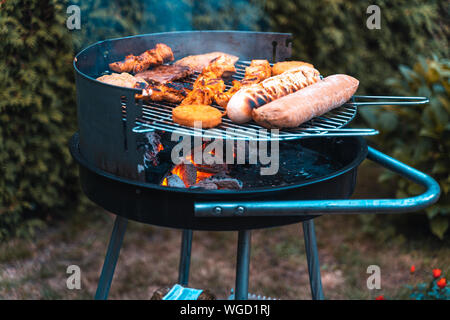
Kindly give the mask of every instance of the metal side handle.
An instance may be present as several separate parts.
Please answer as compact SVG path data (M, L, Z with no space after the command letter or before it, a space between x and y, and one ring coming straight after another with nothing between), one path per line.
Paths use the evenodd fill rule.
M433 204L439 199L440 193L440 186L433 178L375 149L368 147L368 158L371 160L389 169L394 172L423 186L427 189L418 196L400 199L357 199L335 200L309 200L267 201L216 202L195 203L195 216L200 217L224 217L275 216L295 216L308 215L370 213L401 213L421 210Z
M346 103L346 105L363 106L376 106L387 105L391 106L398 105L417 105L426 104L430 101L427 97L413 96L380 96L354 95L350 101Z

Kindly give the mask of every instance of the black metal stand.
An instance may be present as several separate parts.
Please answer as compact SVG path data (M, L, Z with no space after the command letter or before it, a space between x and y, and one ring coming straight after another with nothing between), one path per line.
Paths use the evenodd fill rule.
M103 266L101 273L100 278L95 296L95 300L106 300L108 296L110 287L119 255L123 240L127 225L128 220L119 216L116 216L114 225Z
M310 283L312 298L314 300L323 300L324 298L321 280L320 267L314 226L314 222L312 219L303 222L304 238L307 258L308 268Z
M127 225L127 219L117 216L114 225L97 289L95 296L95 300L106 300L108 296L115 269L119 255ZM235 296L235 300L248 300L248 295L249 273L251 241L251 230L241 230L238 234L237 263L236 265ZM313 300L320 300L324 299L321 281L320 270L313 220L303 221L303 226L309 274L312 296ZM184 229L182 235L178 283L184 286L188 286L190 266L193 231Z
M181 250L180 257L179 272L178 283L183 286L187 286L189 281L190 261L191 257L192 239L193 235L193 231L185 229L182 234Z
M251 230L243 230L238 232L238 242L237 255L236 276L235 285L236 289L235 296L235 300L248 300L248 290L249 274L250 258L251 236Z

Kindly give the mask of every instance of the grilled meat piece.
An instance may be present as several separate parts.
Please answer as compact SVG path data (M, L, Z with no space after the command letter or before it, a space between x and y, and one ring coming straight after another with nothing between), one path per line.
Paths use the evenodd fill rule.
M226 108L227 105L232 96L243 87L249 86L260 82L270 77L271 75L271 66L267 60L252 60L250 66L246 67L245 76L241 81L233 80L233 86L226 92L220 92L215 95L214 99L219 106Z
M225 84L221 77L225 74L235 72L235 69L233 60L225 56L219 56L211 62L208 66L204 68L201 74L197 78L193 86L193 89L182 102L181 105L198 104L210 105L214 100L214 96L225 90Z
M176 65L185 66L197 72L201 73L205 67L206 67L215 59L221 56L223 56L230 60L233 65L239 60L239 57L228 54L221 52L212 52L205 54L197 55L193 55L185 57L179 60L174 63Z
M252 60L250 66L246 67L245 72L245 76L241 83L245 84L248 82L255 83L255 80L259 82L264 80L270 77L272 72L271 67L268 61L266 60Z
M177 86L170 83L159 85L149 85L147 88L143 89L142 94L136 95L136 99L140 99L158 102L162 101L166 101L172 103L179 103L183 101L187 94L186 90L181 86Z
M236 61L235 59L227 55L221 55L214 59L203 69L202 74L205 75L210 74L214 74L216 78L227 78L234 74L236 71L235 65Z
M187 97L182 101L182 105L198 104L209 105L213 103L214 97L217 93L225 91L225 85L223 80L218 78L208 79L203 78L198 84L192 91L188 93Z
M129 73L124 72L122 73L113 73L109 75L104 75L100 77L97 78L97 80L113 85L132 88L144 88L149 85L148 84L145 80L139 77L135 77L129 74Z
M306 62L300 61L282 61L284 62L279 62L274 64L272 68L272 72L274 76L277 75L281 74L289 70L297 68L301 66L307 66L311 68L315 67L311 64Z
M145 79L148 83L157 84L163 84L187 77L193 74L195 72L188 67L176 65L161 65L149 70L147 70L136 74L135 76Z
M173 52L172 52L171 48L164 44L158 43L155 48L146 51L138 56L130 55L126 56L123 61L114 62L109 65L110 69L117 72L129 72L138 73L143 71L147 69L151 66L161 65L166 62L174 60Z

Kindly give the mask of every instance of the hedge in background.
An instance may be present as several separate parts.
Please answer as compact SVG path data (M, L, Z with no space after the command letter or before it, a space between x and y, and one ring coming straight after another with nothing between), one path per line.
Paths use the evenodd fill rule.
M16 227L22 223L28 216L36 217L34 213L39 212L42 218L51 210L64 209L69 202L75 208L79 202L79 190L76 171L67 147L71 133L76 132L76 111L74 95L72 60L72 42L65 25L65 8L56 1L27 1L11 0L2 3L0 11L0 95L0 203L0 240L17 231ZM38 220L28 220L24 226L28 228Z
M68 141L77 128L74 73L72 62L76 50L103 37L129 34L136 30L141 11L138 4L130 0L121 0L109 1L100 0L84 2L78 1L32 0L9 0L0 4L0 96L0 187L0 240L13 235L29 235L35 226L42 226L42 219L69 214L85 207L88 202L80 191L77 168L69 153ZM72 4L80 4L82 10L80 31L69 31L66 26L67 7Z
M423 96L430 97L430 103L425 105L401 107L397 106L380 108L369 107L359 109L369 126L379 129L380 135L373 137L374 141L378 143L381 149L396 158L432 176L439 182L442 192L438 203L425 210L430 221L431 231L442 240L450 225L450 60L437 58L427 59L421 57L412 68L402 65L399 70L403 77L399 78L388 79L387 84L393 87L398 92L407 96ZM397 186L399 197L405 197L419 194L423 190L416 183L401 179L391 172L387 172L380 177L381 180Z
M267 0L266 10L270 17L272 30L283 32L291 32L294 36L293 49L295 58L312 62L323 74L344 73L357 77L360 81L360 92L375 94L398 94L384 81L398 73L398 64L412 65L419 53L429 57L431 51L443 56L448 55L449 26L448 21L448 1L428 0L380 0L376 1L344 0L291 1ZM381 12L381 29L369 30L366 26L366 21L369 16L366 12L368 5L379 5Z
M302 1L268 0L264 2L239 0L210 1L204 0L156 1L113 0L71 1L41 0L0 0L0 105L0 213L0 239L18 232L28 233L41 220L29 219L69 212L82 207L86 202L80 193L76 167L67 150L68 139L77 129L72 59L76 51L98 40L141 33L195 29L231 29L294 32L294 56L314 63L324 74L342 72L353 74L361 80L362 88L371 93L384 93L392 90L390 85L384 85L384 80L397 73L397 64L411 64L416 54L433 48L438 53L447 53L448 24L440 14L447 14L444 2L432 1L376 1L382 11L382 30L368 30L365 25L367 2L334 0ZM81 30L69 32L66 27L66 9L69 4L79 4L82 12Z

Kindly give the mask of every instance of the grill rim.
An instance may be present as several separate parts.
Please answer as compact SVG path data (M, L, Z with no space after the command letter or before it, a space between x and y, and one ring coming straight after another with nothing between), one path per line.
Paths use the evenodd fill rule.
M125 88L137 93L142 93L142 89L136 88L129 88L108 84L97 80L96 78L92 77L80 70L78 66L79 61L78 60L90 50L101 48L108 47L111 42L117 41L121 41L127 39L131 39L144 38L150 36L161 36L173 34L190 34L199 33L197 34L206 33L215 33L219 34L224 33L249 34L247 35L258 34L265 35L269 34L275 36L284 36L291 40L292 43L292 33L270 32L249 31L229 30L189 30L187 31L174 31L154 33L150 33L120 37L107 39L98 41L89 45L80 51L76 54L73 60L73 66L75 71L86 79L109 86L113 88Z

